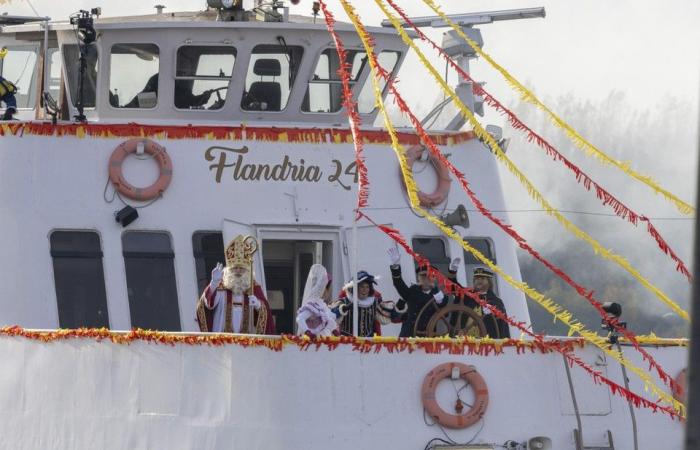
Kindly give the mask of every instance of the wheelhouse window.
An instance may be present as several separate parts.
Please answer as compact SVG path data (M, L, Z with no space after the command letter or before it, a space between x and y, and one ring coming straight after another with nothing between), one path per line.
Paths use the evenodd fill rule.
M57 102L60 102L61 71L61 54L58 48L48 48L48 75L49 73L48 82L48 90L53 99Z
M473 237L464 239L469 245L477 250L481 253L493 263L496 263L495 253L494 252L492 242L486 238L476 238ZM464 253L465 271L468 285L471 286L473 282L473 272L476 267L482 267L485 265L469 252L465 250Z
M373 83L370 74L367 78L357 99L358 107L358 112L362 114L368 114L373 112L376 106ZM400 57L400 53L395 51L382 51L377 57L379 64L393 77L395 69ZM382 93L386 86L386 80L380 78L379 82Z
M52 258L60 328L98 327L109 327L101 246L99 237L97 233L88 231L56 231L50 234L50 245Z
M86 64L82 95L83 101L84 108L95 108L97 75L99 70L98 53L97 48L94 44L86 46L85 55ZM80 54L78 44L65 44L62 48L67 77L68 85L73 105L77 104L79 96L80 60Z
M329 113L337 112L342 108L343 98L342 82L338 73L340 63L337 51L329 48L323 51L319 57L313 77L309 82L307 90L302 106L302 111L306 112ZM366 53L354 50L348 50L347 54L350 73L350 83L353 87L367 62Z
M36 47L27 46L8 46L6 56L0 60L0 75L15 85L17 89L15 95L18 109L32 109L35 107L36 85L36 68L38 56Z
M176 284L174 266L174 255L169 234L162 232L152 232L134 231L124 233L122 237L123 255L124 255L130 312L132 327L168 331L180 331L181 327Z
M223 235L221 232L195 232L192 239L198 288L199 292L203 292L210 280L210 276L211 272L217 263L225 263Z
M111 49L111 55L109 90L109 99L110 105L116 108L130 108L149 109L157 107L159 72L159 48L153 44L129 43L131 44L114 44Z
M177 52L177 65L174 98L176 107L180 109L200 109L217 110L224 106L227 95L236 57L236 49L229 46L181 46Z
M450 262L450 259L447 254L445 242L440 238L434 237L436 238L414 238L412 241L412 248L417 253L428 259L431 265L442 272L443 274L447 274Z
M266 111L271 112L283 110L287 105L291 90L297 75L303 53L302 47L298 46L276 45L258 45L253 49L246 78L245 89L242 100L241 109L249 111Z

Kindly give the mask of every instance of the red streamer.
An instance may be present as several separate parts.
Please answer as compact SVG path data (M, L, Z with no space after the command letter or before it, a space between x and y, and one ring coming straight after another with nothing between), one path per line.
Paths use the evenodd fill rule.
M682 420L681 416L669 406L664 406L646 399L616 383L591 367L570 351L553 347L552 349L562 354L571 366L575 364L582 368L593 377L594 383L607 385L612 394L625 398L638 408L642 407L650 409L655 413L660 411L672 418ZM421 267L426 268L430 278L436 280L447 292L462 296L467 296L471 298L483 307L489 304L471 289L461 287L447 278L438 270L431 266L428 259L413 251L399 231L387 226L378 224L365 214L361 213L363 217L383 232L406 251ZM519 322L495 308L491 308L492 313L498 318L505 321L510 325L518 329L523 333L534 338L538 342L542 344L546 342L543 334L537 334L529 330L524 322Z
M372 53L368 56L373 59L379 73L387 82L387 86L392 94L399 109L409 117L423 143L428 146L430 152L446 166L457 179L479 212L500 228L514 240L520 247L546 267L553 273L574 289L593 306L601 317L607 320L614 330L624 336L643 357L656 372L662 381L673 390L678 388L677 382L661 366L639 343L635 334L620 324L618 318L609 318L600 301L595 298L592 290L588 290L571 278L568 274L545 258L529 245L526 240L509 225L500 220L483 204L472 190L463 173L459 172L442 153L432 140L420 121L412 112L401 95L396 88L394 81L389 74L379 63L376 54Z
M347 52L340 38L335 30L335 20L333 14L328 10L324 1L320 1L320 5L324 15L327 29L331 36L335 45L339 60L339 67L337 72L341 79L343 92L343 105L348 115L351 133L352 133L358 177L358 195L356 209L357 214L355 220L359 220L359 211L368 205L369 191L369 181L363 153L363 144L361 132L361 119L359 115L350 84L350 64L348 63Z
M647 223L647 232L656 242L660 250L671 258L676 264L676 270L684 275L691 282L693 277L685 264L665 240L654 226L649 218L634 211L596 182L582 170L558 151L555 147L520 120L516 115L491 95L452 59L438 44L423 33L421 29L414 24L403 10L391 0L386 0L407 24L412 27L422 40L430 44L460 75L463 79L472 83L475 94L483 96L486 103L507 117L512 127L525 133L529 142L534 142L556 161L560 162L573 173L578 183L583 185L588 192L593 187L597 197L603 205L611 208L617 216L637 227L639 221Z

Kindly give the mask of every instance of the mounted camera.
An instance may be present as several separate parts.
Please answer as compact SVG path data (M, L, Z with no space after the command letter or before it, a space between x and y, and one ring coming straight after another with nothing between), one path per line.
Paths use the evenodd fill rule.
M96 32L94 28L94 18L101 16L101 8L97 7L98 8L92 8L90 11L82 10L70 16L70 24L74 26L78 37L81 42L85 44L90 44L96 40Z
M616 326L627 329L627 323L618 321L618 320L622 313L622 308L620 304L615 302L606 302L601 305L607 316L601 320L601 328L608 331L608 340L610 344L616 344L619 338L619 334L612 323L616 323Z

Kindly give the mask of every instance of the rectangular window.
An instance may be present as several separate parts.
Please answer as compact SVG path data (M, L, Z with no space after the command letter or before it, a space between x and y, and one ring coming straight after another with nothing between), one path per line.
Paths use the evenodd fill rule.
M174 96L175 106L179 109L201 109L216 110L224 106L235 62L236 54L235 48L228 46L181 46L177 52L177 65Z
M84 108L94 108L96 99L96 90L97 76L99 68L97 47L94 45L87 45L85 52L86 65L82 96ZM68 85L72 102L74 106L77 104L79 95L80 59L80 52L77 44L67 44L62 46L62 50L68 81Z
M225 259L223 237L222 232L195 232L192 237L198 287L200 293L203 292L210 280L211 272L217 263L225 264Z
M123 254L125 261L126 274L131 321L132 327L166 331L180 331L181 327L177 292L174 267L174 255L169 234L162 232L152 232L135 231L124 233L122 237Z
M428 259L431 265L439 270L444 274L447 274L450 262L450 259L447 254L445 243L441 238L434 237L436 238L414 238L412 241L412 247L414 251Z
M17 88L15 95L18 109L34 109L35 105L36 87L36 66L38 58L37 48L28 46L7 46L8 53L0 62L0 75L7 80L14 84Z
M98 327L109 327L108 315L100 239L96 232L82 231L56 231L50 234L50 243L58 308L60 328Z
M131 108L149 109L157 107L159 67L159 48L153 44L114 44L111 49L111 54L109 96L110 105L117 108Z
M493 250L493 246L490 239L484 238L465 237L464 240L472 247L479 251L493 263L496 264L495 254ZM464 253L464 263L467 282L470 287L473 282L473 272L476 267L484 267L484 264L475 257L469 252L465 250ZM494 289L496 285L494 282Z
M320 56L313 77L309 82L305 98L302 105L302 111L307 112L332 113L339 111L342 107L343 97L342 82L337 72L340 66L338 54L335 49L325 49ZM353 87L367 63L366 53L354 50L348 50L347 54L351 78L350 83Z
M48 81L48 91L56 102L60 102L61 71L61 54L58 48L49 48L48 51Z
M301 46L271 45L258 45L253 49L246 78L245 89L242 100L241 109L249 111L281 111L286 107L301 61L303 50Z
M358 112L362 114L368 114L373 112L375 108L375 99L373 83L370 74L367 78L364 84L357 100L358 104ZM383 51L376 57L379 63L392 77L401 53L393 51ZM386 86L386 81L382 78L379 82L382 93Z

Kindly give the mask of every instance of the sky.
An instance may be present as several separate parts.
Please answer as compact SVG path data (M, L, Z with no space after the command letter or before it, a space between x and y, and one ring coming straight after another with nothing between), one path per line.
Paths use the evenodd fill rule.
M542 6L546 8L546 18L501 22L481 26L485 51L602 149L647 174L688 202L694 203L698 145L698 110L700 99L700 3L696 0L653 1L649 0L532 0L439 0L445 12L451 14ZM591 172L633 206L649 216L664 218L656 223L680 255L689 263L694 225L640 183L634 183L610 168L602 167L576 150L542 115L523 102L484 60L471 62L472 77L486 82L486 89L533 124L567 156ZM676 294L681 304L688 304L688 290L671 265L642 231L630 231L622 221L607 217L569 215L573 221L641 267L644 273L656 275L662 288ZM532 180L550 201L559 208L606 213L593 196L584 194L576 183L562 180L567 176L494 113L487 113L482 122L503 126L506 137L514 138L508 154L532 176ZM160 0L80 1L30 0L33 7L43 15L62 20L75 10L101 6L104 17L153 13L156 2L166 6L166 12L203 9L204 0ZM576 248L588 265L594 258L565 238L553 242L551 236L567 236L559 227L537 214L512 213L509 219L531 242L545 247L545 256L551 256L574 270L582 268L576 260L562 256L562 248ZM442 96L437 88L428 93L426 87L434 84L414 56L409 54L400 75L399 89L420 117ZM537 209L505 170L501 175L509 210ZM366 25L379 25L382 15L372 0L351 0ZM27 0L0 1L0 13L33 14ZM412 16L432 15L421 0L396 0ZM291 9L293 14L311 15L311 1L303 0ZM326 1L338 20L347 20L337 0ZM446 29L425 29L438 43ZM445 64L431 52L431 61L442 69Z

